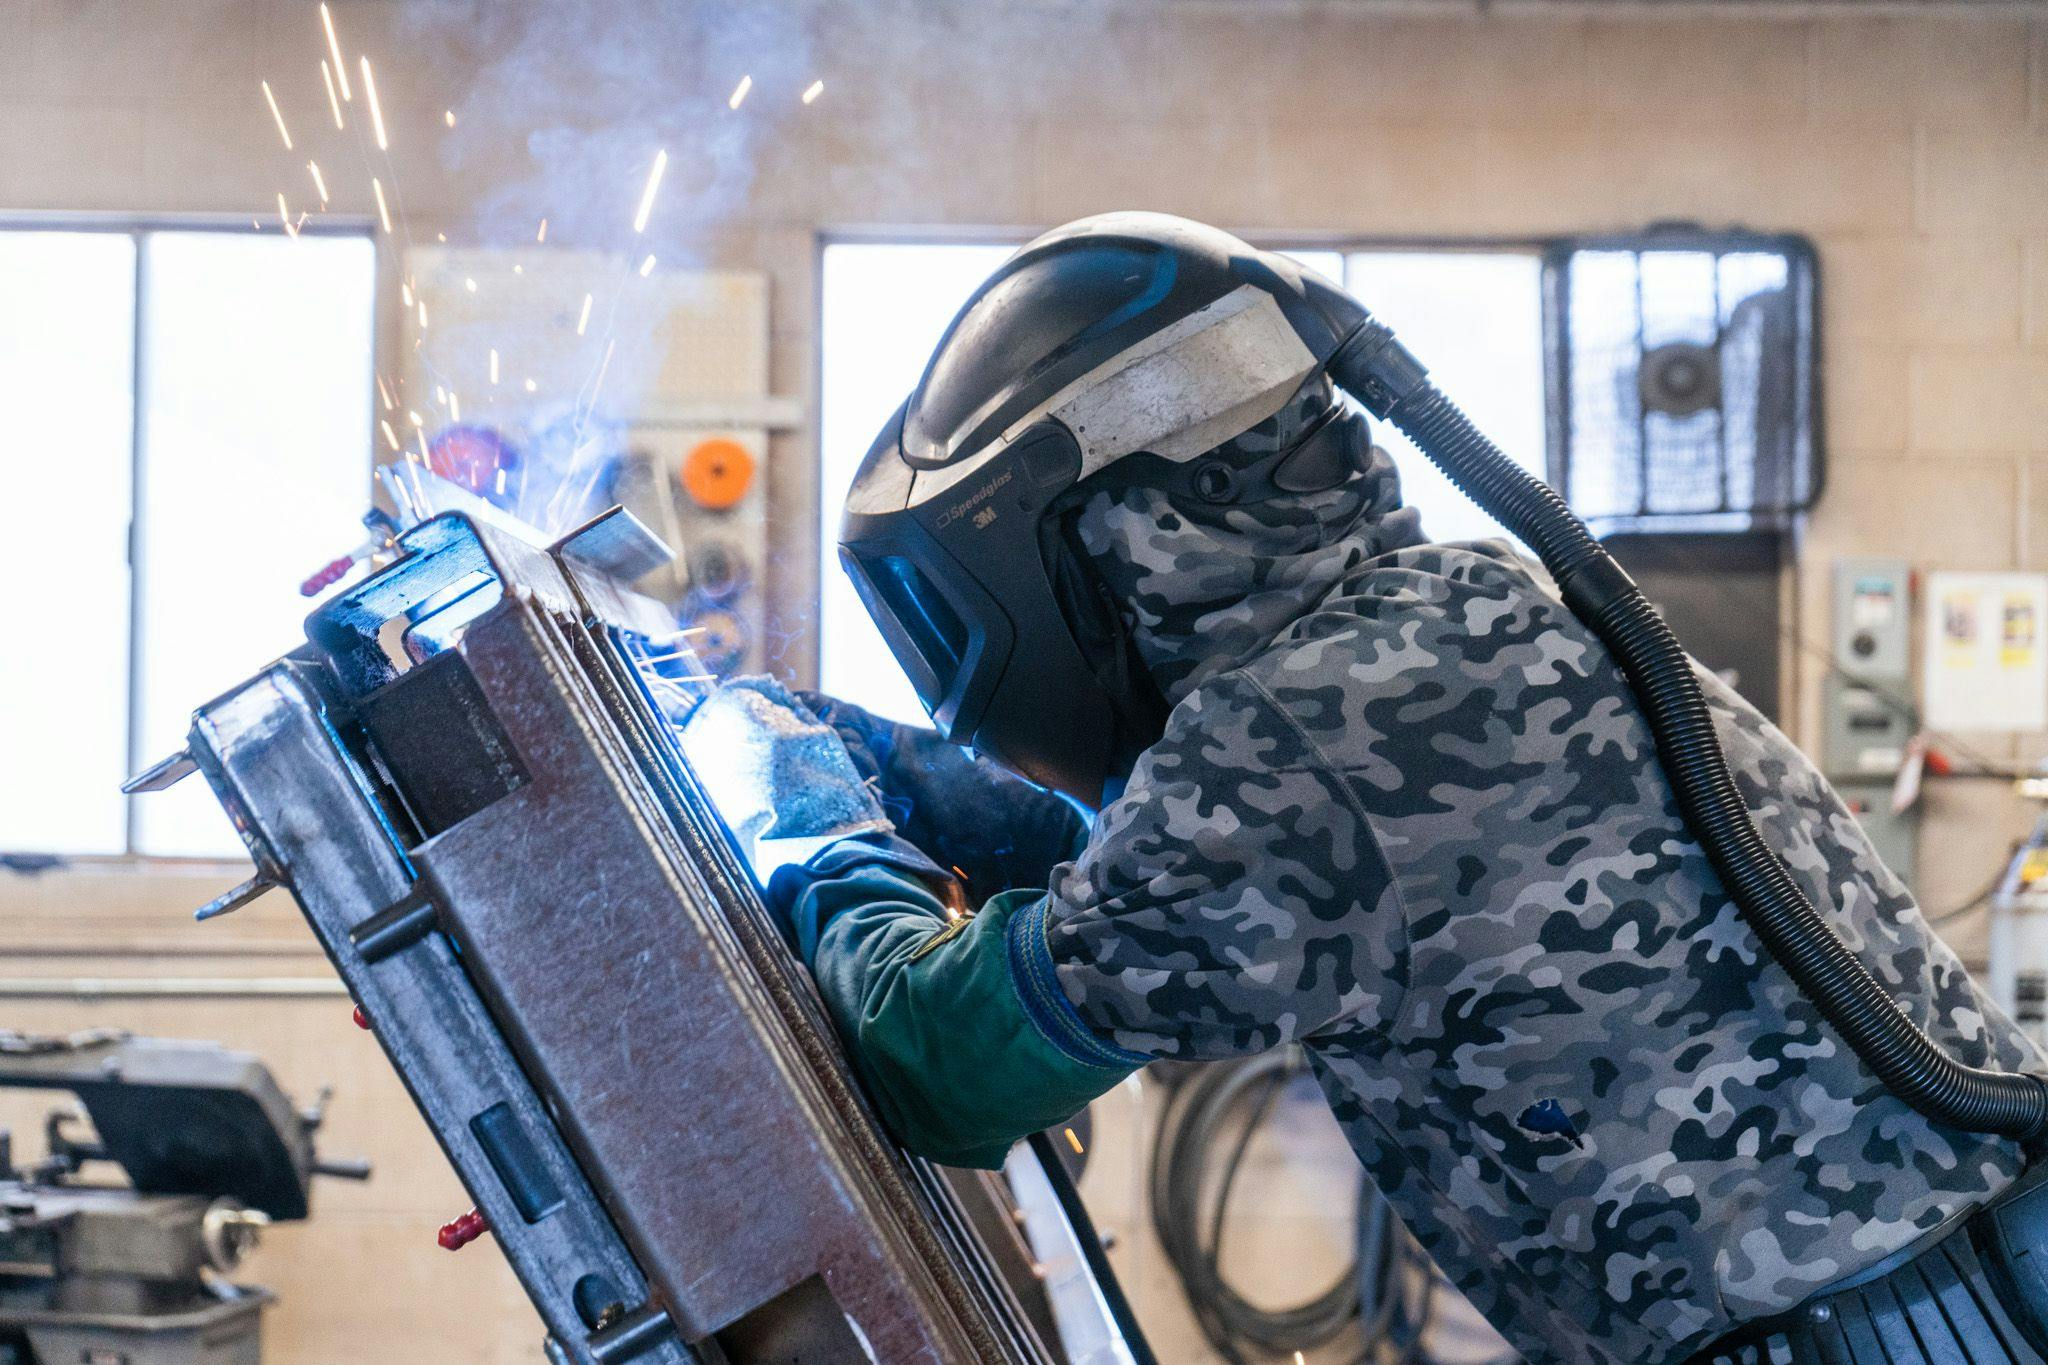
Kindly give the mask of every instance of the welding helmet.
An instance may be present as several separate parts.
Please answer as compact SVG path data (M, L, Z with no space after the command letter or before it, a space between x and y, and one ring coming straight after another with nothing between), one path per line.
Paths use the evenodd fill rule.
M1322 366L1366 314L1346 293L1295 262L1198 223L1154 213L1116 213L1082 220L1038 237L1000 267L955 316L915 389L870 448L847 497L840 546L842 564L941 733L1033 781L1096 809L1163 728L1166 707L1133 650L1116 602L1079 547L1070 513L1094 489L1137 481L1216 504L1329 488L1364 466L1364 417L1332 394ZM1309 414L1283 443L1233 441L1288 408Z

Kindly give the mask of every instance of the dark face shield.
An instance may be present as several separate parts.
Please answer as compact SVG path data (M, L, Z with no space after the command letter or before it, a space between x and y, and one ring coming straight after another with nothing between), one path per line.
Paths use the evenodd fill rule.
M850 499L840 557L864 603L940 731L955 742L969 743L1029 780L1095 806L1118 739L1114 707L1069 626L1046 569L1038 529L1047 508L1068 486L1081 456L1071 436L1053 422L1031 430L947 493L894 515L858 512ZM1010 565L993 595L969 565Z
M1179 479L1211 452L1272 418L1296 397L1361 314L1353 301L1294 263L1182 219L1112 214L1057 230L1020 251L961 309L911 398L870 450L848 495L841 556L862 598L941 731L1033 781L1094 806L1163 724L1163 703L1133 653L1110 593L1068 541L1055 514L1078 485L1149 464L1152 472ZM1238 470L1255 485L1279 488L1337 467L1321 446L1317 457Z

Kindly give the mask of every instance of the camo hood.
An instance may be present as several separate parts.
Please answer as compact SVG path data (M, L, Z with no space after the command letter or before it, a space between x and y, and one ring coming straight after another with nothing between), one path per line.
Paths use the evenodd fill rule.
M1333 489L1242 504L1219 505L1145 486L1098 490L1079 509L1077 529L1081 543L1115 596L1137 651L1168 703L1177 703L1205 679L1238 666L1268 646L1303 614L1312 611L1368 559L1424 541L1418 515L1402 504L1397 470L1386 452L1373 446L1364 469ZM1309 387L1276 414L1229 443L1236 459L1253 459L1292 444L1328 403L1327 389ZM1364 415L1350 407L1338 420L1364 424Z

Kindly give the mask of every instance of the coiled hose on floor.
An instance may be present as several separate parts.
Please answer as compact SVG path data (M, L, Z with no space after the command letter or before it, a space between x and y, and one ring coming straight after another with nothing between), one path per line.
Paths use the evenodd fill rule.
M1424 369L1383 324L1367 318L1334 351L1327 366L1333 380L1377 415L1391 421L1458 486L1537 553L1570 609L1603 640L1632 686L1685 819L1749 925L1807 998L1892 1094L1934 1122L1951 1128L2018 1139L2033 1150L2048 1129L2048 1083L2038 1076L1985 1070L1958 1062L1911 1021L1806 897L1777 855L1765 844L1731 775L1691 661L1649 601L1554 490L1513 462L1429 380Z
M1268 1309L1243 1294L1224 1272L1226 1224L1237 1179L1252 1142L1292 1084L1306 1083L1307 1065L1300 1048L1293 1045L1244 1058L1199 1064L1165 1073L1167 1096L1158 1118L1147 1190L1152 1226L1199 1328L1214 1351L1232 1365L1256 1359L1286 1359L1330 1344L1357 1324L1354 1364L1404 1365L1420 1357L1434 1286L1434 1267L1374 1189L1360 1184L1355 1259L1328 1285L1293 1305Z

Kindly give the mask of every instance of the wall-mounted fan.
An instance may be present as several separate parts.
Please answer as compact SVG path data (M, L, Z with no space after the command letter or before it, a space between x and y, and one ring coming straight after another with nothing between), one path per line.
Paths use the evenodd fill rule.
M1782 527L1817 498L1822 476L1815 254L1804 238L1665 225L1627 236L1572 238L1553 243L1545 253L1545 293L1550 479L1597 532L1734 532Z

